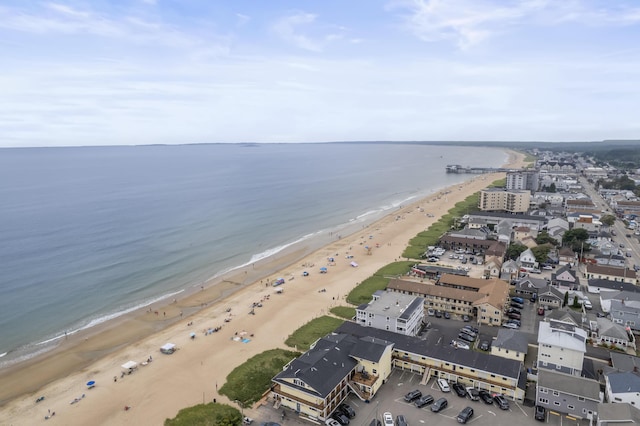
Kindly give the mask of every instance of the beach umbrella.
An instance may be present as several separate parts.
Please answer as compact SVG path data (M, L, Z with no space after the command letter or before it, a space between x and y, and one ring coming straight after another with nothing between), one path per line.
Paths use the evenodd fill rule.
M190 338L193 339L197 336L196 335L193 331L191 334L190 332Z
M93 387L94 387L96 382L92 380L93 381L88 381L86 384L89 389Z
M327 272L327 268L325 267L321 267L320 270L322 272Z

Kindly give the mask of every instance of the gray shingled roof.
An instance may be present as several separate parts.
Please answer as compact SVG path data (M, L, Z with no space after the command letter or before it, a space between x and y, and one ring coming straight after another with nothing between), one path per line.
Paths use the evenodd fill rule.
M613 367L622 371L633 371L637 368L640 371L640 357L635 356L617 352L613 351L609 354L611 359Z
M502 328L498 330L497 336L491 346L524 353L526 354L528 349L528 341L527 336L523 333L516 330Z
M632 372L610 372L607 376L611 389L612 393L636 393L640 392L640 377Z
M600 387L597 381L576 376L540 369L538 372L538 386L576 396L582 397L600 402Z
M626 424L627 425L636 424L640 423L640 410L628 403L599 403L597 408L598 420L598 424L603 424L614 423L618 425Z
M442 360L452 363L465 366L515 379L519 377L521 369L521 362L477 351L458 350L449 345L438 345L433 342L410 336L402 335L388 331L367 327L363 327L355 323L347 321L342 324L335 333L344 333L359 337L369 336L393 343L396 350L402 351Z

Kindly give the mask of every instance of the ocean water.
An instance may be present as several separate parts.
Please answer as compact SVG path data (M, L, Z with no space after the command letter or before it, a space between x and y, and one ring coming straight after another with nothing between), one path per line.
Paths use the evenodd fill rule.
M0 367L51 348L64 334L90 327L156 301L173 296L222 273L269 256L292 244L308 241L357 222L365 224L418 197L422 197L470 176L445 174L445 165L452 163L474 166L500 167L506 160L506 153L492 148L389 144L218 144L210 145L3 149L0 153Z

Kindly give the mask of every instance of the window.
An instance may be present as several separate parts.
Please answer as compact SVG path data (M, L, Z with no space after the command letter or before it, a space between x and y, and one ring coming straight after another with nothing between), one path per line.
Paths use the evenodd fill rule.
M372 369L372 372L374 375L377 374L377 370L376 369Z
M298 386L303 387L305 386L303 382L299 379L294 379L293 381L294 385Z
M548 404L549 402L549 400L544 398L539 398L540 399L538 401L542 404Z
M558 391L554 391L552 392L554 396L559 396L559 392Z
M617 402L621 402L622 401L621 398L616 397L613 399Z
M545 388L539 388L539 392L543 394L547 394L548 392L549 391Z
M554 405L556 406L560 406L560 402L556 401L554 401Z
M572 405L567 405L567 409L569 410L573 410L576 408Z
M585 401L585 398L583 397L578 397L578 399L577 397L578 401Z

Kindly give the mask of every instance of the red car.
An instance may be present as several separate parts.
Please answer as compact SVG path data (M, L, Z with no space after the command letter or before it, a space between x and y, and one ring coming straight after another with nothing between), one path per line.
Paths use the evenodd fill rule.
M545 312L545 309L543 307L539 307L537 311L538 315L543 316L544 316Z

